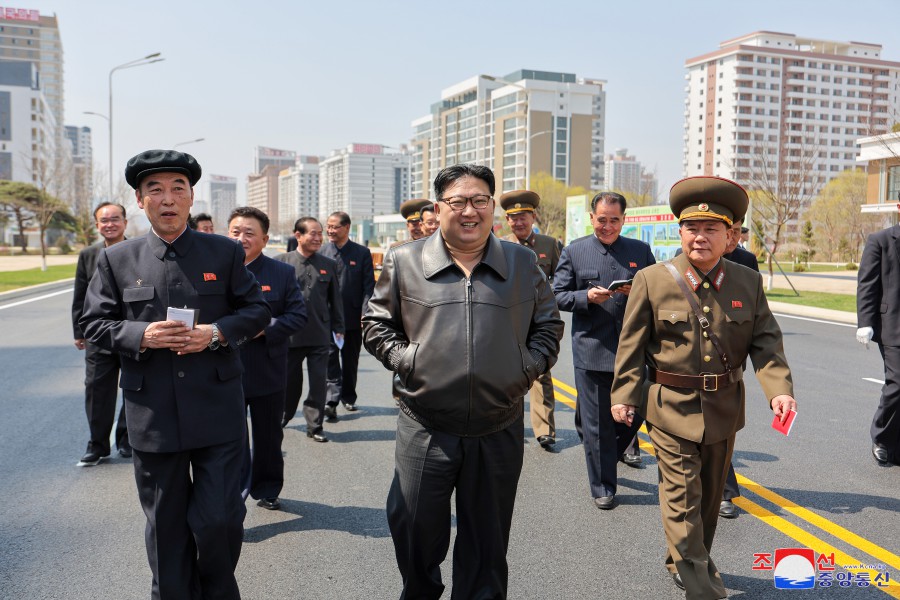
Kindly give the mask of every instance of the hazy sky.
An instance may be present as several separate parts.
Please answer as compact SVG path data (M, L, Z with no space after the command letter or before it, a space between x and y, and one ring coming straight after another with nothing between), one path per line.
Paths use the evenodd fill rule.
M321 155L354 142L396 145L410 141L412 119L426 115L442 89L481 72L501 76L522 68L565 72L607 80L606 153L624 146L647 167L658 172L661 193L681 176L685 60L717 49L721 41L759 30L786 32L808 37L883 44L882 59L900 61L896 1L760 0L755 2L554 0L472 1L325 0L234 2L230 1L4 0L3 6L35 9L58 16L65 56L66 124L92 127L95 164L108 165L107 122L83 111L108 112L108 74L111 67L160 51L166 61L114 74L114 166L118 176L129 157L141 151L202 137L207 140L181 148L195 155L206 173L238 177L239 197L243 201L254 146L262 145Z

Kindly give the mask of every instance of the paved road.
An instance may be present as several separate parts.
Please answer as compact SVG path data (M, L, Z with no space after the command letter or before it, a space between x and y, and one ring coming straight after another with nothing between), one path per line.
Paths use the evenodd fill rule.
M148 597L149 577L143 546L143 523L130 463L117 458L89 470L73 466L83 451L87 436L82 397L83 358L71 345L67 308L72 296L67 292L23 305L23 298L0 303L0 405L4 416L0 430L0 520L0 599L139 599ZM900 467L878 468L869 456L868 425L878 394L881 366L877 348L866 350L854 342L854 328L781 316L801 409L794 432L787 440L769 429L771 418L753 375L748 376L748 425L738 436L735 465L749 486L740 505L753 513L720 524L713 555L734 597L875 598L889 597L874 588L834 588L795 592L774 591L771 571L753 571L754 554L786 547L807 547L828 554L835 550L838 563L885 564L892 580L900 578ZM395 410L388 394L388 374L367 354L361 362L361 410L327 427L330 444L310 443L296 420L287 430L285 443L287 480L281 512L267 512L250 503L238 576L244 598L356 599L397 597L400 587L383 509L392 470ZM589 496L581 450L573 425L572 364L567 337L559 366L553 370L560 389L558 453L549 454L528 441L509 552L511 598L682 598L666 575L653 459L641 471L620 466L620 506L611 512L596 511ZM886 588L896 598L900 587Z

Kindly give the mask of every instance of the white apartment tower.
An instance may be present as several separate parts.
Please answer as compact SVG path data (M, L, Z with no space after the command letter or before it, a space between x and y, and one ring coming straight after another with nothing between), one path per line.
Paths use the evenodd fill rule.
M292 231L294 222L299 218L306 216L319 216L319 166L320 158L316 156L296 156L296 162L294 166L284 169L279 173L278 184L278 211L281 221L278 226L282 232L287 233ZM275 228L275 222L271 226Z
M40 15L38 10L19 8L0 7L0 60L19 61L28 61L36 64L40 79L40 86L59 129L56 134L58 139L62 140L64 117L64 82L63 53L57 17Z
M412 121L412 197L431 197L431 182L442 167L459 163L474 163L488 166L495 172L498 195L508 190L528 188L528 179L542 171L569 185L595 189L602 187L605 126L605 80L578 78L575 74L525 70L520 70L503 77L479 75L442 90L440 100L432 105L430 114Z
M223 233L227 231L228 223L228 218L232 210L237 207L237 179L233 177L211 174L202 178L206 181L202 185L204 200L202 205L198 206L199 202L195 202L195 207L191 210L195 214L202 212L208 212L212 217L217 233Z
M686 60L686 68L683 175L715 175L733 179L751 188L764 176L780 185L792 179L807 199L814 198L823 185L840 172L856 166L857 138L884 133L900 120L900 63L881 59L881 45L858 42L838 42L799 37L793 34L760 31L722 42L718 50Z
M4 61L0 62L0 179L18 181L40 186L46 183L43 179L52 175L48 170L55 162L57 144L61 139L57 137L58 129L54 114L40 87L37 65L29 61Z
M343 211L349 214L354 222L370 219L377 215L397 213L401 202L410 198L410 155L405 146L401 146L398 152L385 152L386 146L378 144L361 144L355 143L331 153L329 157L321 161L319 167L319 218L324 222L328 215L336 211Z

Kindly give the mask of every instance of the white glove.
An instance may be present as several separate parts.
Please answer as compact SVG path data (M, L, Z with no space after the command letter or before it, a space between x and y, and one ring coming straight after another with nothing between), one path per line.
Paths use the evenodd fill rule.
M859 343L864 344L868 349L868 344L872 339L874 335L874 331L872 327L862 327L857 330L856 334L856 338Z

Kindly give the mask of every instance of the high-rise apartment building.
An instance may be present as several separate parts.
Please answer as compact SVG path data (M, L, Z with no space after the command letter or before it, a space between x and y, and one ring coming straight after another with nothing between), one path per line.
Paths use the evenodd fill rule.
M792 34L760 31L722 42L718 50L686 60L683 175L716 175L733 179L751 188L760 188L763 180L772 191L789 189L807 205L825 183L845 169L856 167L856 138L884 133L900 118L900 63L883 60L881 45L858 42L842 42L803 38Z
M70 149L72 160L72 179L74 188L72 196L76 213L91 212L93 205L93 180L92 133L90 127L65 126L65 136Z
M520 70L503 77L479 75L456 84L442 91L440 100L432 105L430 113L412 122L412 196L428 198L433 177L445 166L465 162L489 166L495 172L498 195L509 190L526 188L528 179L539 172L544 172L569 185L596 189L602 186L605 125L605 80L578 78L575 74L525 70Z
M39 85L39 76L36 64L29 61L0 61L0 179L12 180L42 186L50 175L49 169L56 154L57 140L57 124L53 113Z
M237 207L237 178L212 174L203 177L204 182L202 186L201 203L196 202L192 213L206 212L211 215L217 232L224 233L228 225L227 220L232 210Z
M270 164L263 168L261 173L248 175L247 192L247 205L261 210L266 213L270 220L270 225L279 223L278 198L279 189L278 182L279 173L283 168L276 165Z
M294 165L296 158L296 152L287 150L282 150L273 148L257 146L254 150L254 173L258 174L262 173L264 168L271 165L281 169L290 167Z
M63 53L57 17L40 15L38 10L18 8L0 7L0 60L33 62L37 67L40 79L39 83L59 130L56 136L61 139L64 120L64 82Z
M296 157L296 165L280 171L278 181L278 199L280 220L278 224L272 223L272 228L281 233L291 233L295 220L305 216L319 217L319 163L321 159L317 156L309 156L301 155Z
M641 178L643 170L641 163L633 156L629 156L626 149L616 149L615 153L606 156L604 172L605 187L610 190L616 190L629 195L636 195L641 193Z
M378 144L361 144L355 143L331 152L330 156L321 161L319 167L319 217L324 220L331 213L337 211L347 212L355 222L370 219L377 215L397 213L401 202L412 197L410 193L410 155L406 147L402 146L397 152L385 152L386 146Z

